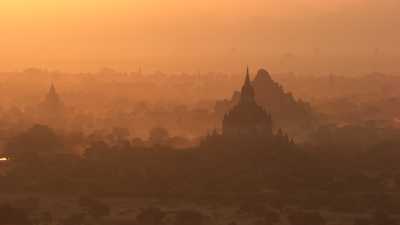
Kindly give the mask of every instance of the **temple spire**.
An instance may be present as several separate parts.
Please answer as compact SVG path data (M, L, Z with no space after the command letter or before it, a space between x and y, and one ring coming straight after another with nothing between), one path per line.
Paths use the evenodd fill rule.
M242 88L241 97L241 101L244 102L253 102L254 100L254 89L251 84L250 77L249 67L247 67L246 76L244 84Z
M52 81L48 94L51 95L57 95L57 93L53 82Z
M63 105L62 101L57 92L55 86L53 82L52 82L50 86L49 90L45 98L44 103L46 105L51 108L57 108L62 106Z
M225 136L235 136L242 137L243 135L249 137L262 137L266 135L269 137L272 137L272 121L270 115L260 106L256 103L255 96L255 91L253 87L252 82L250 78L250 71L247 66L244 83L242 87L241 92L239 103L234 106L230 111L225 114L223 121L222 130L222 134Z
M249 68L247 65L246 76L245 81L245 85L250 85L250 75Z

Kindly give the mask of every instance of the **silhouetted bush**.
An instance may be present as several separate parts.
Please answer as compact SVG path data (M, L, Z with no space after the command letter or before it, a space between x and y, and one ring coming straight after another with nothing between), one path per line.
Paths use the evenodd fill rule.
M42 212L38 215L36 219L37 223L37 224L44 225L48 225L52 224L54 220L53 216L50 212L46 211L47 212Z
M183 210L185 211L180 211L176 214L175 225L201 225L205 223L207 217L201 213L196 211L188 210Z
M255 225L274 225L280 222L280 218L281 220L279 213L269 210L267 210L267 211L264 216L264 217L260 219L255 222Z
M62 221L62 225L84 225L85 219L86 219L86 215L83 213L77 213L69 216Z
M270 210L268 210L265 214L264 219L265 223L263 224L268 225L272 225L280 222L281 219L280 214L274 211Z
M291 225L325 225L326 223L325 219L317 212L295 212L288 215L288 219Z
M169 131L164 128L160 127L156 127L152 129L151 129L149 133L149 140L152 144L157 145L161 145L166 144L169 138Z
M163 221L166 216L166 213L162 211L162 210L158 208L150 207L151 208L142 209L140 213L137 215L136 220L137 224L140 225L159 225L163 224Z
M24 210L12 207L10 204L4 204L0 205L0 225L31 225L32 223L29 217L29 216Z
M267 211L267 208L265 203L258 201L249 201L242 203L239 208L238 213L244 215L248 216L252 216L263 217Z
M110 208L104 203L98 200L88 197L81 197L79 200L79 205L85 209L89 215L96 219L100 219L110 214Z
M60 139L52 129L47 126L43 125L36 125L31 128L17 136L13 138L7 142L5 150L6 156L12 159L21 160L33 160L37 158L42 156L46 156L50 154L60 153L63 149L63 145Z
M371 220L367 218L357 218L354 220L354 224L352 225L372 225L371 222Z
M24 210L27 212L32 212L38 209L40 205L40 199L35 197L29 197L27 198L21 199L13 202L13 205L15 205L19 208Z
M382 210L377 210L372 216L371 221L371 225L396 225L398 224L396 220L389 215L389 214Z

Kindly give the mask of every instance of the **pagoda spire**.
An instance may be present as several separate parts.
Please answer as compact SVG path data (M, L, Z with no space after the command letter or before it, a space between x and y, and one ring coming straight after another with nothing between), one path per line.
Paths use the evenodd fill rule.
M57 95L57 93L53 82L51 82L50 88L48 93L51 95Z
M53 82L52 82L50 86L49 90L45 98L44 103L47 105L52 107L56 107L56 108L62 105L62 101L60 97L57 92L57 91Z
M246 72L245 85L250 85L250 77L249 66L247 66Z
M241 97L241 101L244 102L253 102L255 94L254 93L254 89L252 85L251 86L250 76L249 67L247 67L245 80L244 84L242 88Z

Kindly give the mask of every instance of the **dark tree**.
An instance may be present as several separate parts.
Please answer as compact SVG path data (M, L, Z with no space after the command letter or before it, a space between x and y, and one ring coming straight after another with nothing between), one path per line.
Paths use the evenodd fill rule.
M53 223L54 219L51 213L47 211L45 212L43 212L39 214L37 220L39 224L44 225L49 225Z
M371 224L374 225L396 225L398 224L396 220L393 218L386 212L382 210L377 210L373 215L371 219Z
M8 204L4 204L0 205L0 225L31 225L32 223L29 217L28 213L21 209L15 208Z
M6 157L7 157L13 160L30 160L38 157L61 152L63 148L62 142L57 136L55 132L50 128L44 125L36 125L31 128L17 136L11 139L7 144L5 150Z
M62 221L62 225L83 225L85 221L86 215L83 213L76 213L78 214L73 214L69 216Z
M110 208L104 203L98 200L88 197L83 197L79 199L79 205L85 209L89 215L96 219L100 219L109 215L110 213Z
M326 223L325 219L317 212L294 212L296 213L291 213L288 217L288 219L291 225L325 225Z
M177 213L175 223L175 225L201 225L205 223L206 217L206 216L199 212L190 210L185 210Z
M163 221L166 216L166 213L162 211L162 210L158 208L150 207L151 208L144 209L137 215L136 220L137 224L144 225L159 225L163 224Z
M149 140L152 144L157 145L161 145L166 144L169 138L169 134L167 130L161 127L157 127L152 129L151 130L149 134Z
M354 221L354 225L372 225L371 222L371 220L367 218L356 218Z

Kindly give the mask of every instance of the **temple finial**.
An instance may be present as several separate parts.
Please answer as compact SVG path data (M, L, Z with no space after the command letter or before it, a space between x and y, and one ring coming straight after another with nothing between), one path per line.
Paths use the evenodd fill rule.
M247 66L246 74L245 83L246 84L250 84L250 75L249 66Z
M245 80L244 84L242 88L241 97L241 102L254 102L254 90L251 84L250 78L250 74L249 67L247 67L246 77Z

